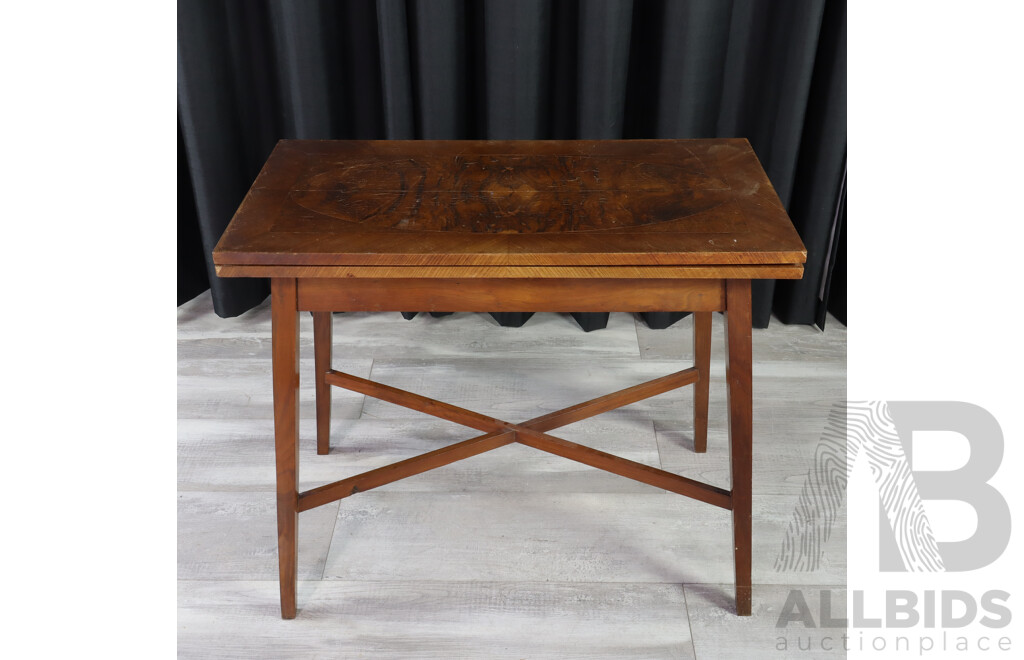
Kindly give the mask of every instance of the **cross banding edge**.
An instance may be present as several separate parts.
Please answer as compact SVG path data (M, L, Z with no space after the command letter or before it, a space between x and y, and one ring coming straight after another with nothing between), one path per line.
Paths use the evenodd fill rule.
M546 432L698 381L699 375L696 366L517 424L507 422L433 399L334 370L328 370L324 376L327 383L479 430L486 434L303 492L298 495L298 511L305 511L374 488L516 442L669 491L696 499L726 509L732 509L731 491L723 489L550 435Z

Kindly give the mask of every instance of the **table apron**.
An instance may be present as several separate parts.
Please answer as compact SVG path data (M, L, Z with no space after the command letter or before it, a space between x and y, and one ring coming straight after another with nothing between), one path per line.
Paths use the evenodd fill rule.
M590 312L725 311L725 279L550 279L388 278L384 279L340 278L298 278L297 283L297 302L299 311L541 312Z

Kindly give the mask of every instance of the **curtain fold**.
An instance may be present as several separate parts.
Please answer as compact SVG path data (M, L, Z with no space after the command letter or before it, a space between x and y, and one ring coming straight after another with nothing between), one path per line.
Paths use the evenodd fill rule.
M240 73L232 61L232 31L248 32L253 25L229 20L229 11L239 9L236 3L181 2L178 6L178 111L187 158L207 273L216 312L222 316L236 316L259 304L270 293L266 281L253 279L222 279L215 275L211 257L212 251L259 169L248 162L246 156L258 147L249 141L255 139L253 135L241 135L246 126L242 109L248 99L240 103L235 92L237 86L244 93L244 70ZM264 159L270 152L271 144L264 145Z
M179 117L178 121L177 174L178 181L177 198L177 273L177 295L178 305L183 304L208 289L210 285L206 270L202 239L199 229L198 213L195 207L195 198L188 166L187 152L184 145Z
M467 4L459 0L410 0L408 7L411 21L409 32L416 127L416 137L424 139L467 139L474 135L473 122L470 116L467 89L467 79L471 64L467 56L466 42L468 35L466 29Z
M724 73L730 40L730 30L733 5L731 1L705 0L700 2L665 2L663 15L653 17L656 22L652 27L658 35L661 48L659 52L657 78L659 90L658 101L650 111L654 117L656 134L662 138L715 137L722 99L725 79Z
M748 138L784 205L789 205L806 108L825 0L767 3L756 0L736 0L732 12L728 46L724 66L724 84L716 132L720 136ZM767 327L772 312L776 280L755 280L752 284L753 309L752 318L755 327Z
M500 0L486 0L483 4L483 23L484 27L482 43L484 55L483 82L485 93L483 131L488 139L535 139L548 134L548 98L551 25L551 3L544 0L522 0L515 2Z
M578 139L748 137L807 246L808 260L803 281L754 282L754 326L766 327L772 313L785 323L814 323L830 303L831 269L844 266L845 253L836 248L846 229L836 221L845 170L845 1L777 2L751 0L367 0L180 0L178 4L178 101L181 156L187 167L178 195L192 196L192 205L179 203L179 250L194 256L179 259L179 291L190 291L208 280L217 314L234 316L259 303L268 293L265 281L216 278L209 255L277 138L346 139ZM643 317L652 328L668 325L684 315L669 310ZM584 330L605 327L607 314L573 314ZM530 314L495 314L502 325L522 325ZM200 265L195 258L197 233L205 258Z
M380 53L380 81L382 93L384 128L381 137L388 139L413 139L415 134L412 78L406 5L404 0L376 0L377 28Z
M547 117L548 70L551 20L551 3L544 0L523 0L519 2L508 2L504 0L484 0L482 13L483 37L478 43L482 56L483 65L479 70L483 89L481 123L483 136L489 139L529 139L548 134ZM503 327L521 327L533 313L513 312L498 312L490 314Z
M825 10L804 117L802 140L794 169L792 191L788 203L788 211L808 251L804 279L797 281L779 281L774 309L777 316L784 323L823 324L828 300L822 288L839 262L838 247L844 214L840 209L845 199L846 157L846 25L845 5L829 4Z

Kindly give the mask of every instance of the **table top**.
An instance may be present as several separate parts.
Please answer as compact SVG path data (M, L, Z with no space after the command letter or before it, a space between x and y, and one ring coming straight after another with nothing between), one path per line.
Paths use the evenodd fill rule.
M806 250L749 143L744 139L692 140L466 141L330 141L280 140L212 253L218 274L227 276L352 275L391 272L493 273L501 269L591 273L610 268L633 272L690 273L695 276L800 277Z

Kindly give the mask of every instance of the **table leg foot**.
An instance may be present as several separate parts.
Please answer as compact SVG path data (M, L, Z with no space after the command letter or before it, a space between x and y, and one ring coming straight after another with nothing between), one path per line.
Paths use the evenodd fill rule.
M736 590L736 614L739 616L751 616L752 588L750 585L741 586L737 585Z
M752 370L751 321L751 289L749 280L727 280L726 299L727 381L729 413L729 432L731 475L731 497L733 518L737 615L748 616L751 610L752 510L752 397L751 374Z
M283 619L292 619L296 618L297 604L296 598L297 582L297 548L298 516L294 505L283 505L279 501L278 506L278 544L281 614Z

